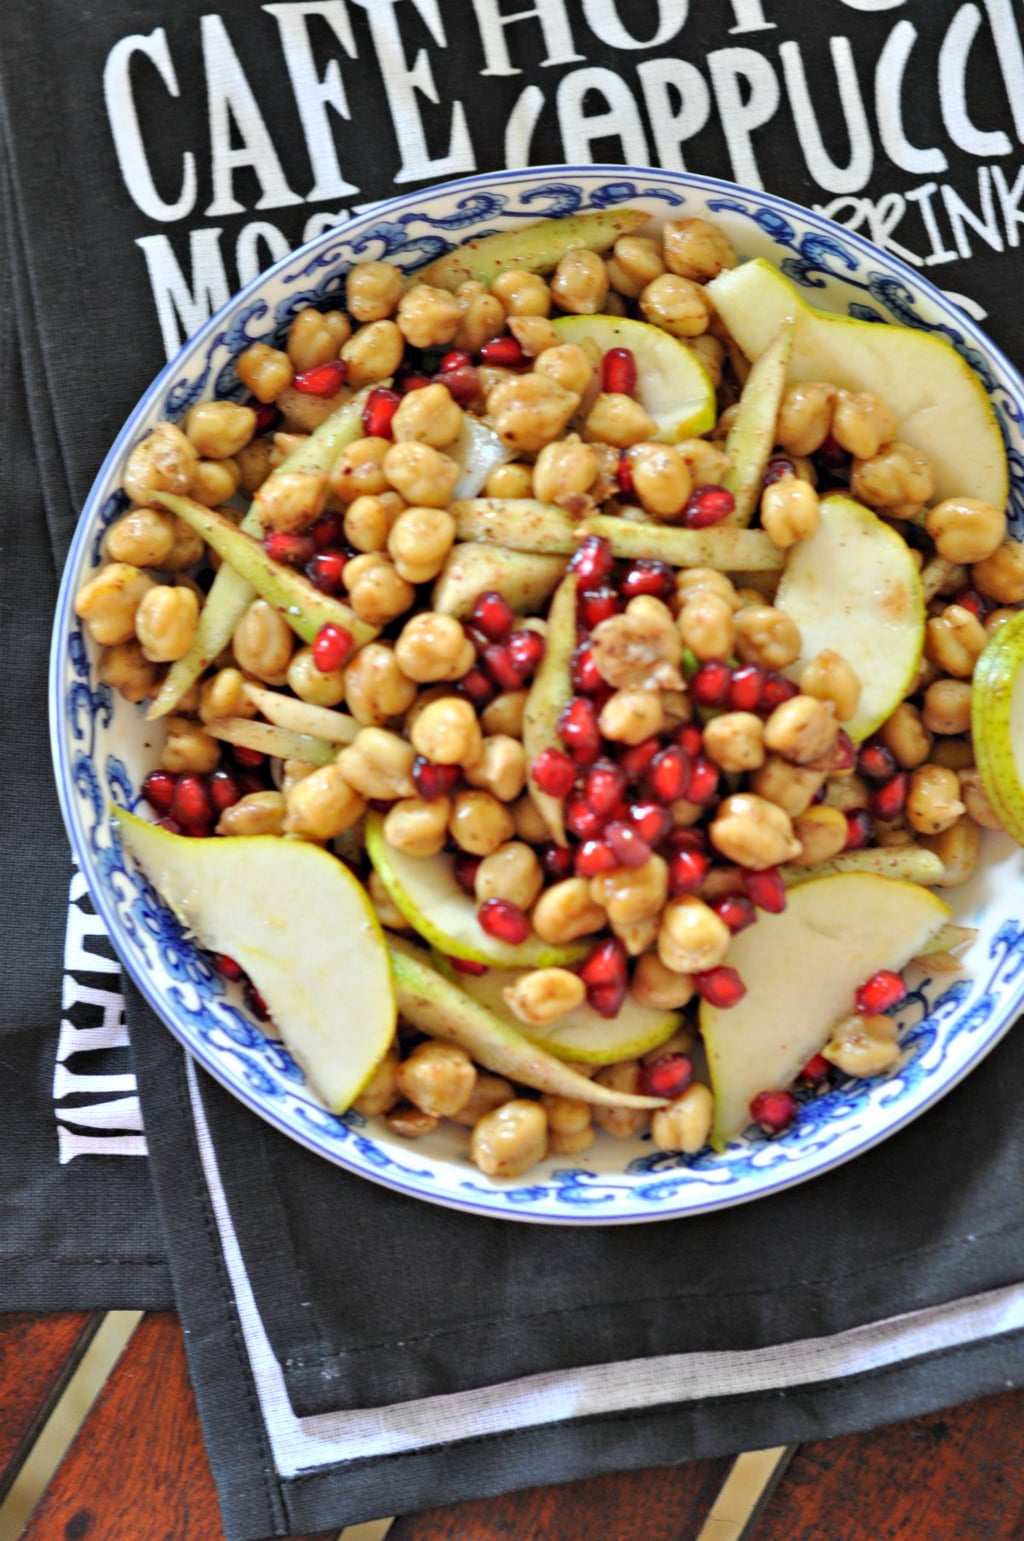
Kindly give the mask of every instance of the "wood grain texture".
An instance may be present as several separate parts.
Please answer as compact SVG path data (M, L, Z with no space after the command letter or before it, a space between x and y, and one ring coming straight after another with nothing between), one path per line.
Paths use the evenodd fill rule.
M559 1541L678 1541L696 1536L732 1464L728 1458L602 1476L564 1485L531 1489L487 1499L461 1503L396 1519L386 1541L505 1541L547 1538Z
M935 1541L1018 1541L1024 1534L1024 1390L996 1395L941 1413L866 1433L804 1444L797 1452L747 1541Z
M0 1317L0 1500L7 1493L24 1459L102 1319L102 1313L70 1312L45 1316L15 1315Z

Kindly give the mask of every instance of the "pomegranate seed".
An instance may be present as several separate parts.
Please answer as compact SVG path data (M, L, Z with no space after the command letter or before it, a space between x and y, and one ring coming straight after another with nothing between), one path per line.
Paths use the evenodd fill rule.
M786 889L778 868L770 867L759 871L746 868L741 869L742 883L746 895L756 907L772 914L781 913L786 907Z
M343 552L337 551L323 551L315 554L306 566L306 575L319 591L330 594L338 594L343 587L343 577L347 559Z
M766 1090L758 1093L750 1102L749 1109L752 1119L769 1135L779 1134L791 1127L797 1117L799 1106L796 1099L791 1092Z
M269 1010L263 997L251 981L247 980L244 989L244 996L247 1007L257 1019L263 1021L268 1021L270 1017Z
M612 849L603 839L593 838L584 841L578 848L575 854L575 872L577 876L591 878L615 869L619 863Z
M329 622L323 625L317 633L312 645L313 662L319 672L330 673L342 666L352 649L354 641L351 633L343 627Z
M527 362L522 346L516 338L510 335L488 340L479 351L479 358L486 366L515 368Z
M701 807L710 806L717 798L720 779L720 770L705 755L699 755L692 760L689 784L686 793L686 800Z
M614 565L614 559L609 542L599 536L588 535L582 541L568 564L569 570L576 574L580 588L594 588L602 585L612 572Z
M241 771L238 775L239 790L242 797L267 789L267 781L254 771Z
M457 689L479 710L486 706L498 693L494 683L485 671L479 667L473 667L459 680Z
M488 965L480 962L448 955L447 960L455 972L468 976L481 976L487 973Z
M557 730L570 757L579 765L591 764L600 753L601 741L596 709L592 700L583 696L574 696L564 709L558 721Z
M652 801L640 801L629 807L627 815L630 822L642 837L652 848L660 844L670 833L672 826L672 818L668 810L660 804Z
M622 819L608 824L603 835L620 866L628 868L639 868L651 859L652 852L650 846L635 827Z
M991 607L988 601L977 589L967 587L961 590L954 596L953 602L961 607L966 609L978 619L984 621Z
M733 513L735 506L735 499L732 493L723 487L711 484L699 487L692 492L684 505L681 522L685 527L693 529L702 529L719 523Z
M712 903L711 907L735 935L757 921L756 910L749 898L738 895L728 895Z
M673 595L675 588L674 570L667 563L652 559L639 559L629 564L623 575L620 587L622 598L627 600L639 595L651 595L666 601Z
M669 860L668 877L669 893L674 897L695 894L702 886L710 866L710 860L706 853L697 850L683 848L674 851Z
M608 586L599 586L580 593L578 601L578 618L585 629L592 631L603 621L618 613L620 606L618 593Z
M399 392L385 387L377 387L368 395L362 414L363 431L366 436L389 439L393 437L392 420L402 398Z
M638 1090L642 1095L672 1099L679 1097L691 1082L693 1071L692 1061L688 1055L678 1052L672 1052L664 1055L642 1068Z
M768 671L763 683L760 705L762 711L769 713L778 706L793 698L798 692L797 686L784 676L774 671Z
M721 1009L728 1009L736 1005L746 993L746 988L736 969L725 965L721 966L693 975L694 985L701 997L711 1005Z
M819 760L814 762L811 769L825 770L827 774L841 774L853 770L856 764L857 754L856 747L846 730L840 727L830 751Z
M762 487L767 487L784 478L795 476L796 472L796 466L790 458L779 455L769 457L765 467L762 482Z
M847 836L843 850L854 850L861 849L867 846L873 835L873 825L871 817L866 809L848 810L846 814L847 828Z
M701 828L690 826L673 828L668 837L668 842L672 850L686 850L704 852L709 852L709 844L706 832Z
M665 805L687 797L691 771L691 763L685 751L679 745L670 745L656 754L651 761L644 778L644 787L649 796Z
M396 376L394 388L403 396L424 388L432 383L431 377L420 371L407 370L401 372Z
M885 782L898 772L898 765L890 750L880 742L870 741L860 747L857 760L857 770L860 775L871 782Z
M476 877L482 858L466 852L459 852L454 856L452 869L454 877L460 888L471 897L475 897L475 885Z
M545 639L537 632L527 629L513 632L508 638L507 646L513 663L519 672L522 683L530 679L543 659L545 652Z
M573 654L570 670L574 688L582 694L591 695L600 694L605 688L605 683L597 668L594 658L593 649L590 643L582 643Z
M142 784L142 794L156 812L161 815L169 813L177 777L170 773L162 770L154 770L147 775Z
M441 374L449 373L472 365L472 356L466 349L453 349L446 352L439 361L438 370Z
M812 1087L818 1087L824 1084L829 1080L832 1066L820 1053L812 1056L803 1067L800 1072L798 1079L800 1083Z
M602 360L602 388L603 392L632 396L636 391L638 380L638 370L632 350L622 347L616 347L606 351Z
M244 971L238 963L228 955L214 953L213 958L215 963L222 975L230 981L235 982L241 981L245 976Z
M284 565L301 567L310 561L314 553L314 543L310 536L273 530L265 535L263 541L264 550L274 561Z
M855 1002L856 1012L867 1015L875 1015L883 1013L902 1002L908 994L907 987L901 975L891 970L882 969L872 975L856 992Z
M869 808L874 817L883 821L890 821L897 818L902 812L906 803L909 783L907 774L902 772L883 784L872 787L869 793Z
M614 985L627 982L627 964L624 946L617 938L609 938L595 944L578 970L589 992L591 986Z
M266 763L266 754L256 749L241 745L232 745L231 750L232 756L238 766L251 770L255 770L264 767Z
M629 782L638 782L644 777L653 760L663 747L659 738L651 737L624 750L618 758Z
M343 515L338 511L331 510L326 512L317 519L307 532L316 551L324 551L339 546L344 538L344 530Z
M460 768L456 765L444 765L436 764L423 756L419 755L414 760L412 774L414 784L419 795L424 801L434 801L449 795L455 788L460 778Z
M471 366L436 377L458 405L466 407L482 396L482 390L479 372Z
M587 770L583 786L583 796L587 804L596 814L607 817L619 804L625 792L627 783L625 773L620 765L607 759L599 759Z
M847 474L851 464L851 456L838 442L830 432L816 452L816 457L824 468L835 474Z
M274 403L268 403L250 402L249 404L254 412L256 419L254 436L266 434L278 423L280 416L279 410Z
M487 934L512 946L521 945L530 936L530 923L524 911L510 900L492 897L480 905L477 914L480 925Z
M545 876L555 883L573 875L574 871L574 858L572 850L567 846L561 846L549 841L537 850Z
M674 736L674 742L680 746L692 759L701 753L703 746L703 739L700 727L692 723L685 723L678 728Z
M587 1003L600 1016L611 1020L617 1017L625 1001L627 990L626 983L594 986L588 990Z
M237 803L241 795L237 779L228 769L218 769L209 776L210 800L215 810L219 813Z
M483 634L489 642L500 643L505 641L514 627L516 619L515 614L508 602L499 592L491 590L481 593L474 603L470 617L470 624Z
M292 381L294 389L300 393L323 398L328 398L336 394L346 382L348 374L348 367L345 361L339 358L313 367L296 375Z
M756 664L747 664L734 669L731 674L727 698L730 709L755 712L761 704L766 672L762 667Z
M693 677L689 687L692 698L697 704L709 707L723 706L728 698L733 671L725 661L714 660L704 662Z
M208 785L204 777L191 773L184 773L177 778L169 810L171 817L188 832L200 827L211 827L214 820L214 808Z
M556 798L565 798L572 789L576 778L576 767L573 761L568 755L554 747L548 747L535 757L530 770L530 775L539 791Z
M616 469L616 477L620 492L627 497L633 496L635 489L631 462L626 451L620 454Z
M523 686L523 677L518 668L507 644L491 643L484 648L481 659L488 674L501 691L506 692L516 691Z
M564 806L565 823L570 832L580 840L588 840L598 835L603 829L609 815L592 809L582 795L576 795L567 799Z

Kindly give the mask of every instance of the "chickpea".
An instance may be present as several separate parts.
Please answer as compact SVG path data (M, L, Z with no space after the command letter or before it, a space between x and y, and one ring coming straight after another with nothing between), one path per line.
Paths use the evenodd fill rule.
M801 847L800 854L793 859L796 865L806 866L829 860L843 850L847 842L848 830L846 817L839 809L822 804L810 807L793 819L793 832Z
M554 326L545 316L513 315L508 318L508 330L520 344L526 358L535 359L543 352L562 345L560 335Z
M380 1117L390 1112L399 1101L397 1074L400 1061L397 1050L392 1046L376 1066L369 1081L353 1103L353 1109L366 1117Z
M242 477L235 459L219 460L200 460L193 475L189 496L207 507L216 507L227 502L237 491Z
M456 292L460 320L454 340L457 346L473 354L478 352L486 342L501 335L505 327L505 313L503 305L495 296L488 294L478 283L470 282L461 286Z
M264 528L289 533L301 532L315 522L325 508L328 491L328 478L321 473L298 471L277 471L264 482L255 495L253 505Z
M612 926L628 926L653 918L661 912L668 894L668 865L660 855L652 854L645 863L635 868L615 868L590 880L590 894L592 899L603 908Z
M737 254L731 242L721 229L709 221L698 217L667 221L661 232L665 264L671 272L696 282L706 282L718 276L722 270L737 265Z
M662 731L665 720L661 696L657 690L635 689L624 689L613 692L601 709L599 723L602 735L612 741L633 745Z
M986 615L984 623L987 632L990 637L1005 624L1014 617L1017 612L1014 608L1001 607L991 611Z
M103 542L103 553L110 561L140 567L160 568L172 549L174 538L174 523L170 515L149 507L132 507L109 526Z
M694 896L681 896L669 900L662 913L657 942L658 956L665 967L680 974L692 975L717 967L724 960L731 938L728 926L704 901Z
M545 1158L548 1150L547 1119L543 1107L537 1102L515 1097L482 1116L473 1129L470 1140L470 1157L487 1176L506 1178L520 1177Z
M845 813L867 808L870 800L868 785L862 777L855 774L850 776L830 779L825 786L823 801L826 805L836 808Z
M791 763L771 753L751 777L750 790L761 798L776 805L793 819L809 807L825 780L824 773Z
M371 869L367 881L369 896L378 919L383 927L401 932L409 930L408 922L395 905L389 891L378 873Z
M195 637L199 618L199 601L192 589L182 586L155 585L145 593L137 609L135 619L136 634L146 658L152 662L172 662L184 656L189 650Z
M264 343L254 343L238 357L236 368L239 379L264 405L273 402L285 388L293 384L294 372L287 354Z
M649 1122L650 1115L645 1110L622 1107L610 1107L597 1104L592 1106L591 1115L594 1123L614 1138L629 1139L643 1132ZM636 1095L640 1088L641 1066L639 1060L624 1060L614 1064L602 1066L593 1077L595 1082L613 1091L629 1095Z
M268 437L260 437L240 451L235 458L240 474L240 486L242 491L251 497L270 473L276 462L273 443Z
M903 701L879 728L879 737L882 743L893 755L902 769L912 769L922 764L928 759L931 748L931 735L923 722L921 713L912 703Z
M583 510L587 505L586 494L597 474L597 462L593 449L573 434L562 440L544 446L538 454L533 473L533 493L536 498L568 508L572 512Z
M389 482L385 469L385 460L392 446L390 441L376 436L359 439L342 451L329 476L329 487L337 501L348 505L363 497L378 498L389 491Z
M1007 525L1005 512L992 504L971 497L954 497L945 499L928 510L925 519L925 526L935 543L940 556L953 563L968 564L980 562L991 556L1005 539Z
M518 840L508 840L484 856L477 871L475 881L475 896L482 903L493 898L506 899L528 912L542 890L544 881L543 871L533 848Z
M481 790L459 791L454 798L449 825L449 832L461 850L486 858L514 836L514 822L508 809L489 793Z
M412 506L400 513L391 528L388 538L388 549L400 577L413 584L424 583L436 577L444 565L454 543L456 526L453 516L444 509L436 507Z
M236 627L232 640L232 647L237 665L243 671L269 684L280 685L285 683L294 645L294 636L288 624L273 606L263 599L258 598L251 603Z
M770 670L783 670L800 656L801 638L798 626L786 612L766 604L744 605L734 617L736 649L743 662L759 664Z
M285 833L318 842L324 842L335 838L356 823L365 810L365 799L356 791L338 762L317 768L290 787L286 795Z
M765 488L761 500L760 509L762 526L772 543L781 549L787 549L798 541L810 538L817 530L820 520L820 502L814 487L802 479L787 475Z
M283 834L286 814L286 799L281 791L265 791L247 794L221 813L216 828L217 835L228 837L264 835L279 836Z
M397 734L383 728L363 727L357 734L353 743L341 751L336 762L349 784L366 799L394 800L416 797L416 789L412 777L412 770L415 754L413 747Z
M412 1139L422 1138L434 1132L438 1128L439 1120L436 1116L428 1114L408 1103L399 1103L388 1112L385 1119L389 1129L401 1138Z
M154 490L185 495L188 491L199 457L195 447L178 426L162 420L131 452L126 464L122 485L133 503L145 506Z
M217 766L220 759L221 747L219 741L192 718L183 714L173 714L166 719L166 737L161 751L160 762L162 768L174 774L186 772L201 775L210 774Z
M435 382L418 390L410 392L403 397L392 419L393 438L396 442L409 441L422 442L440 449L458 439L464 419L464 412L441 382Z
M424 349L448 345L454 340L461 318L458 301L451 292L422 283L416 283L406 290L399 302L397 312L397 325L405 339L414 348Z
M810 764L827 754L834 746L839 731L832 701L823 701L808 695L798 694L775 708L765 724L764 741L767 749L797 764Z
M376 626L385 626L411 608L415 600L415 587L400 576L393 564L379 553L368 553L352 559L345 566L345 581L353 610L365 623Z
M533 473L531 467L516 461L497 466L489 474L483 489L486 496L497 498L523 498L533 496Z
M624 394L602 392L596 398L586 418L583 431L584 438L590 441L596 440L621 449L627 449L643 441L653 438L658 426L637 400Z
M653 915L642 920L626 923L613 923L610 928L623 945L629 957L638 957L657 943L658 919Z
M564 344L559 341L555 346L542 350L535 364L535 372L551 380L564 390L582 397L588 392L596 378L596 367L594 361L582 346L575 344Z
M843 656L831 649L823 649L804 666L799 677L800 690L802 694L831 704L839 721L847 721L854 716L861 696L861 682L856 672Z
M391 526L404 507L404 502L394 492L386 492L378 495L359 495L349 504L344 516L344 531L346 540L360 553L380 553L386 549Z
M274 434L274 445L280 456L279 463L292 451L283 444L285 439L305 439L324 423L350 395L346 386L339 386L331 397L316 396L299 390L293 385L282 391L275 402L283 417L283 430Z
M130 641L135 635L136 614L145 595L155 586L152 579L132 563L114 562L104 567L78 591L75 603L75 613L85 624L94 641L103 646L111 646Z
M347 274L345 303L348 312L357 322L366 323L384 320L392 315L403 295L404 285L401 272L389 264L377 260L355 264Z
M693 483L688 463L674 446L649 442L635 445L627 452L634 489L638 502L647 512L666 519L679 516L691 492Z
M653 239L635 236L623 236L616 241L611 258L606 261L609 279L615 290L631 301L638 299L643 289L666 270L660 245Z
M710 300L701 286L684 277L671 273L666 273L655 278L643 288L639 297L639 306L646 320L662 328L674 336L687 339L701 335L707 330L712 311Z
M692 1082L681 1095L673 1100L668 1107L656 1110L652 1117L651 1128L652 1143L660 1150L697 1154L708 1141L714 1118L714 1101L710 1089L702 1083Z
M538 275L522 269L507 269L497 275L491 284L491 294L498 298L508 316L548 317L551 307L551 294L545 280Z
M491 735L483 738L480 757L465 769L466 780L472 786L488 791L502 803L513 803L523 793L527 772L525 751L521 742L507 735Z
M945 888L958 886L970 877L976 865L980 849L980 826L969 816L965 814L955 823L935 836L919 835L919 843L935 853L943 863L943 875L936 881L935 886Z
M464 1106L449 1117L457 1124L472 1129L484 1115L515 1098L515 1088L506 1079L478 1069L473 1092Z
M515 802L511 808L517 838L532 845L538 845L550 840L551 834L546 821L541 814L530 794L526 793Z
M656 1009L670 1011L680 1010L692 999L695 988L691 977L665 966L655 950L639 956L633 975L631 985L631 995L640 1005Z
M575 1155L581 1153L593 1144L592 1105L580 1099L562 1097L551 1094L543 1094L540 1102L544 1108L548 1119L550 1150L552 1155Z
M407 442L391 445L384 458L383 467L387 482L410 504L443 510L450 499L460 473L456 462L430 445Z
M958 772L974 766L974 748L968 739L956 737L937 737L933 742L929 758L932 763L943 765Z
M722 447L708 439L689 438L678 442L675 447L689 468L693 486L720 485L731 468L731 459Z
M476 1069L466 1050L459 1045L442 1041L430 1040L416 1046L397 1067L396 1082L400 1094L422 1111L437 1118L447 1117L463 1108L471 1095L476 1081Z
M379 726L408 710L416 697L416 684L402 669L396 650L384 643L374 642L365 646L356 653L342 673L342 692L350 712L362 725Z
M965 679L941 678L932 682L925 691L921 716L923 724L928 731L935 734L958 735L969 732L971 725L971 684Z
M347 316L338 310L322 313L314 307L308 307L296 315L289 329L286 349L294 370L300 373L337 359L341 348L351 334L351 326Z
M887 1073L899 1062L900 1050L897 1040L897 1022L885 1015L856 1014L846 1018L837 1025L830 1040L821 1052L825 1059L846 1074L860 1078L865 1078Z
M888 405L871 392L852 392L840 389L838 393L832 421L832 434L838 444L852 456L861 460L871 459L885 446L895 439L898 426L896 415Z
M550 944L561 944L573 941L602 929L607 921L604 910L592 900L587 879L573 876L555 884L545 890L536 901L531 916L533 930L541 940Z
M700 589L687 593L677 620L679 634L683 643L702 661L728 659L737 641L736 623L731 605L727 599L707 589Z
M469 766L479 760L482 752L482 736L477 718L472 706L468 701L455 697L446 697L429 703L418 716L409 730L413 747L417 753L438 764Z
M356 389L392 376L398 368L404 355L405 341L402 333L393 320L379 319L360 326L342 346L340 357L348 367L348 383Z
M231 716L251 718L257 715L257 709L249 696L245 678L238 668L226 667L220 669L202 683L197 707L198 715L202 721L208 723L219 718Z
M446 796L429 801L418 798L401 799L392 805L385 817L383 829L388 844L397 850L414 857L430 857L438 854L446 844L451 803Z
M728 860L755 870L761 870L792 860L800 854L800 844L794 833L789 815L778 805L754 793L737 793L722 800L709 830L712 843Z
M537 453L547 444L561 437L570 419L580 403L579 394L565 389L545 373L536 372L509 378L496 385L487 395L487 408L497 432L505 444L518 453Z
M559 967L545 967L518 976L512 984L503 990L503 997L515 1016L526 1024L543 1025L560 1019L581 1005L585 998L585 987L581 978L570 970ZM590 1122L588 1104L579 1104L587 1110L586 1125ZM561 1103L567 1100L558 1098L551 1101ZM548 1107L549 1123L552 1114Z
M288 686L299 699L318 706L333 708L341 703L345 695L345 669L321 671L315 661L311 647L306 646L296 650L288 664L286 677Z
M763 723L755 714L741 711L723 712L709 720L703 730L704 749L710 759L724 771L740 773L755 770L765 762L765 755Z
M505 692L495 698L480 713L480 725L485 736L500 735L516 739L522 739L523 723L528 691L524 690Z
M734 611L740 608L741 602L731 581L724 573L710 568L682 568L676 574L676 594L681 605L684 605L697 595L710 593L721 599Z
M775 431L776 443L791 455L809 456L819 449L830 433L838 392L836 387L825 382L805 381L789 385L784 392Z
M954 770L927 762L912 772L906 802L906 820L918 833L937 834L952 826L966 810L960 796L960 783Z
M981 593L1001 605L1016 605L1024 603L1024 544L1012 538L1007 538L1000 543L991 555L973 564L972 575L974 583Z
M1004 827L1000 818L992 806L977 768L972 764L960 769L958 773L960 795L967 813L974 822L984 828L1000 832Z
M154 693L157 679L157 668L145 656L138 640L131 639L102 650L97 669L98 679L117 690L122 697L132 703L137 704Z
M981 621L966 607L951 603L938 615L930 618L926 624L925 654L930 660L946 673L957 678L970 678L976 663L988 640L988 635Z
M192 408L185 419L185 431L197 454L204 459L221 460L234 456L252 440L256 427L256 413L252 408L224 400L201 402Z
M570 250L559 262L551 281L551 295L561 310L576 314L594 314L600 311L607 296L609 284L607 270L603 257L587 249Z
M873 508L902 509L915 509L933 496L935 488L934 472L927 458L916 447L895 440L870 458L853 460L850 484L852 496Z

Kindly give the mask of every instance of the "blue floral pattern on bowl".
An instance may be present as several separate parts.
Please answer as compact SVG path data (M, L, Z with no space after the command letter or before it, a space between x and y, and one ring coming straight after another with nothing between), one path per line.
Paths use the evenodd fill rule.
M1024 927L1018 919L1022 856L1004 837L986 836L985 861L970 882L950 894L958 922L978 928L962 974L919 978L900 1015L902 1063L885 1081L851 1081L804 1101L795 1127L781 1139L746 1136L721 1154L665 1155L646 1141L599 1140L577 1168L552 1159L518 1182L492 1182L470 1164L461 1131L440 1132L412 1146L355 1112L337 1118L319 1104L287 1050L250 1016L238 991L211 966L121 850L111 809L133 806L156 753L142 713L96 679L96 652L73 615L74 594L101 560L102 533L125 505L119 477L130 449L162 417L177 419L195 402L216 394L239 395L236 357L254 341L279 342L298 309L338 305L352 263L384 256L408 272L469 238L547 217L629 203L645 207L655 221L679 214L706 215L723 224L743 257L766 256L808 291L812 303L859 317L939 330L978 372L993 402L1009 451L1014 531L1024 537L1024 382L969 317L925 280L857 235L779 198L693 175L597 165L488 174L392 200L321 236L269 269L208 322L154 381L111 449L84 509L66 570L54 626L50 691L51 731L61 803L75 855L121 957L150 1004L196 1060L269 1124L336 1164L403 1193L482 1215L567 1224L608 1224L683 1217L762 1197L843 1163L915 1118L959 1081L1011 1026L1024 1000Z

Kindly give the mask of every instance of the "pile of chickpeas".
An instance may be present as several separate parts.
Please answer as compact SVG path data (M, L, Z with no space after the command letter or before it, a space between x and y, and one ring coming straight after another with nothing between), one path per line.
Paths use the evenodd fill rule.
M630 998L644 1006L684 1013L697 1001L699 976L726 963L732 933L720 901L742 892L741 874L827 861L852 844L927 845L941 856L946 887L965 880L977 860L980 830L1000 827L976 772L970 737L971 674L988 637L1024 603L1024 548L1008 537L1004 511L966 495L933 503L936 479L924 455L896 438L896 417L883 400L818 381L786 389L757 523L782 550L814 534L822 489L843 486L901 533L922 573L928 609L924 658L906 697L858 755L844 754L842 726L855 713L862 683L846 659L827 650L805 664L792 694L768 712L728 709L698 717L683 663L753 665L778 675L801 656L799 627L774 601L771 584L708 568L677 570L667 594L630 597L588 632L602 686L601 753L613 757L694 722L725 792L711 806L679 799L670 808L674 829L703 829L713 861L698 893L672 895L665 854L590 877L550 869L551 829L529 790L522 727L529 680L478 702L459 685L478 664L479 642L463 619L431 609L431 586L457 554L456 520L448 506L461 469L454 452L468 411L495 430L510 457L489 472L483 496L544 501L578 519L599 511L667 525L684 522L691 499L728 472L727 437L748 366L716 317L705 284L737 259L723 232L699 218L669 221L658 236L623 235L605 255L573 249L549 276L518 269L450 291L410 279L384 262L362 262L348 274L345 311L302 310L281 347L254 343L237 362L250 402L203 401L177 425L163 421L130 454L122 483L131 505L105 533L105 564L78 594L77 613L100 651L98 677L135 704L147 701L193 642L203 601L204 542L152 500L155 490L184 494L237 522L251 498L267 536L302 537L334 520L339 597L380 633L340 667L325 670L271 603L253 599L230 643L168 717L159 767L172 776L210 777L236 763L208 723L259 714L246 689L252 681L354 718L354 737L327 766L287 760L223 808L209 833L344 841L348 860L367 805L383 809L385 838L408 857L475 857L474 898L515 904L546 944L618 937L630 961ZM655 1115L527 1092L476 1066L462 1048L402 1031L355 1107L413 1139L447 1119L470 1130L470 1156L489 1175L516 1177L548 1155L581 1155L601 1130L623 1139L648 1131L657 1149L694 1154L706 1144L713 1112L692 1017L683 1014L675 1037L645 1057L583 1071L608 1088L636 1093L669 1056L694 1056L698 1074ZM607 389L599 348L565 341L551 320L559 314L635 316L669 332L697 354L718 389L719 419L710 436L665 444L637 395ZM353 392L394 382L401 398L388 419L348 445L329 473L276 469ZM588 993L577 970L552 966L523 973L505 992L509 1010L526 1025L545 1026L581 1005ZM889 1018L850 1017L825 1051L831 1065L853 1074L884 1074L899 1056ZM364 868L368 891L385 928L408 929L377 874ZM450 792L421 796L416 766L456 767ZM311 372L338 365L335 391L305 390ZM544 639L545 606L516 624ZM887 804L878 787L902 776L905 794Z

